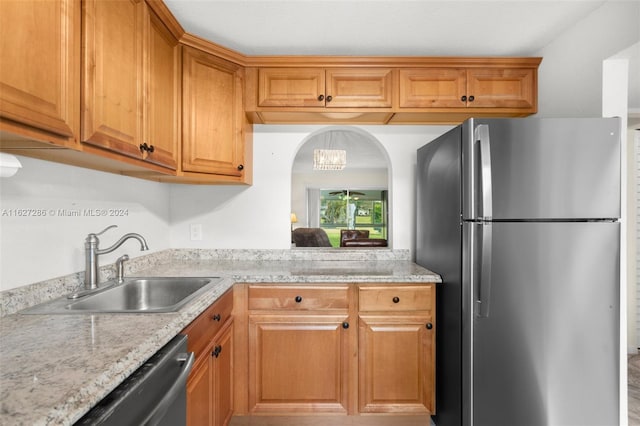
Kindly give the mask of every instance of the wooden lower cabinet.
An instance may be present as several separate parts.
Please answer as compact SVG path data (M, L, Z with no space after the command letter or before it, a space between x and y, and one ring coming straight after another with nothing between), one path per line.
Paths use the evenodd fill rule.
M234 382L233 378L234 362L234 323L231 313L233 298L232 292L228 292L188 326L183 332L189 336L188 344L189 350L196 354L196 361L187 382L187 426L225 426L229 424L233 411Z
M435 408L435 285L430 283L386 283L382 284L236 284L234 307L236 324L241 324L236 330L236 364L247 366L246 371L240 366L236 371L236 412L240 415L263 415L336 414L351 415L384 413L422 415L434 415Z
M425 316L397 315L372 316L368 315L359 317L359 413L390 413L394 412L411 413L433 413L435 408L434 387L433 331L432 318Z
M249 315L249 404L252 413L347 413L348 389L349 340L351 333L348 321L348 314L334 315L329 314L319 315Z
M204 357L200 358L194 367L187 383L187 425L203 425L224 426L229 423L233 410L232 404L233 386L232 380L233 358L233 344L232 321L229 321L207 348Z
M358 289L359 320L359 413L426 413L435 414L435 284L396 284L394 285L360 285Z

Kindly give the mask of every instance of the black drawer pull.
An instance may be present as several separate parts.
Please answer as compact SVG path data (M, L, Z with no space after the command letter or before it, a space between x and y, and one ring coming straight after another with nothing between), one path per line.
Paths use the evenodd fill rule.
M215 346L213 353L212 351L212 356L215 356L213 357L218 358L222 350L222 347L220 345L216 345L218 346Z
M214 316L213 314L212 320L220 322L221 320L221 315L219 314L215 314Z
M298 303L302 302L302 297L300 296L296 296L295 298L295 302Z
M399 303L400 300L399 297L395 296L397 297L393 297L392 301L394 302L392 303Z

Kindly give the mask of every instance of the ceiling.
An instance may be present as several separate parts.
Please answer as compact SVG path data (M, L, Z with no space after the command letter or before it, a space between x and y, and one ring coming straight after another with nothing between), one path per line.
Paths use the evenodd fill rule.
M247 55L407 55L430 56L531 56L568 28L605 3L601 0L562 1L484 0L455 1L448 0L297 0L164 0L186 31Z

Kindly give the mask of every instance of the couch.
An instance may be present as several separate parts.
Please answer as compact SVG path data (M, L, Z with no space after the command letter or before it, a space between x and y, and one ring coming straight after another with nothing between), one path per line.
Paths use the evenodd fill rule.
M292 240L296 247L332 247L328 237L328 236L324 230L320 228L297 228L292 231Z
M342 229L341 232L340 243L340 247L387 247L387 239L377 239L369 238L369 230Z

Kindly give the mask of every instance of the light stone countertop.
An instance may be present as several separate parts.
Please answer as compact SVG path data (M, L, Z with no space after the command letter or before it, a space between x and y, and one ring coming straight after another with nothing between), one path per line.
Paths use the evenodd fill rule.
M375 259L337 261L333 260L316 261L307 259L267 260L254 256L244 259L230 256L174 251L168 256L164 254L139 264L139 270L131 271L130 276L221 276L225 278L210 291L194 300L177 313L135 314L90 314L26 315L19 313L6 315L0 318L0 425L69 425L76 421L237 282L313 283L324 282L441 282L439 276L407 260Z

